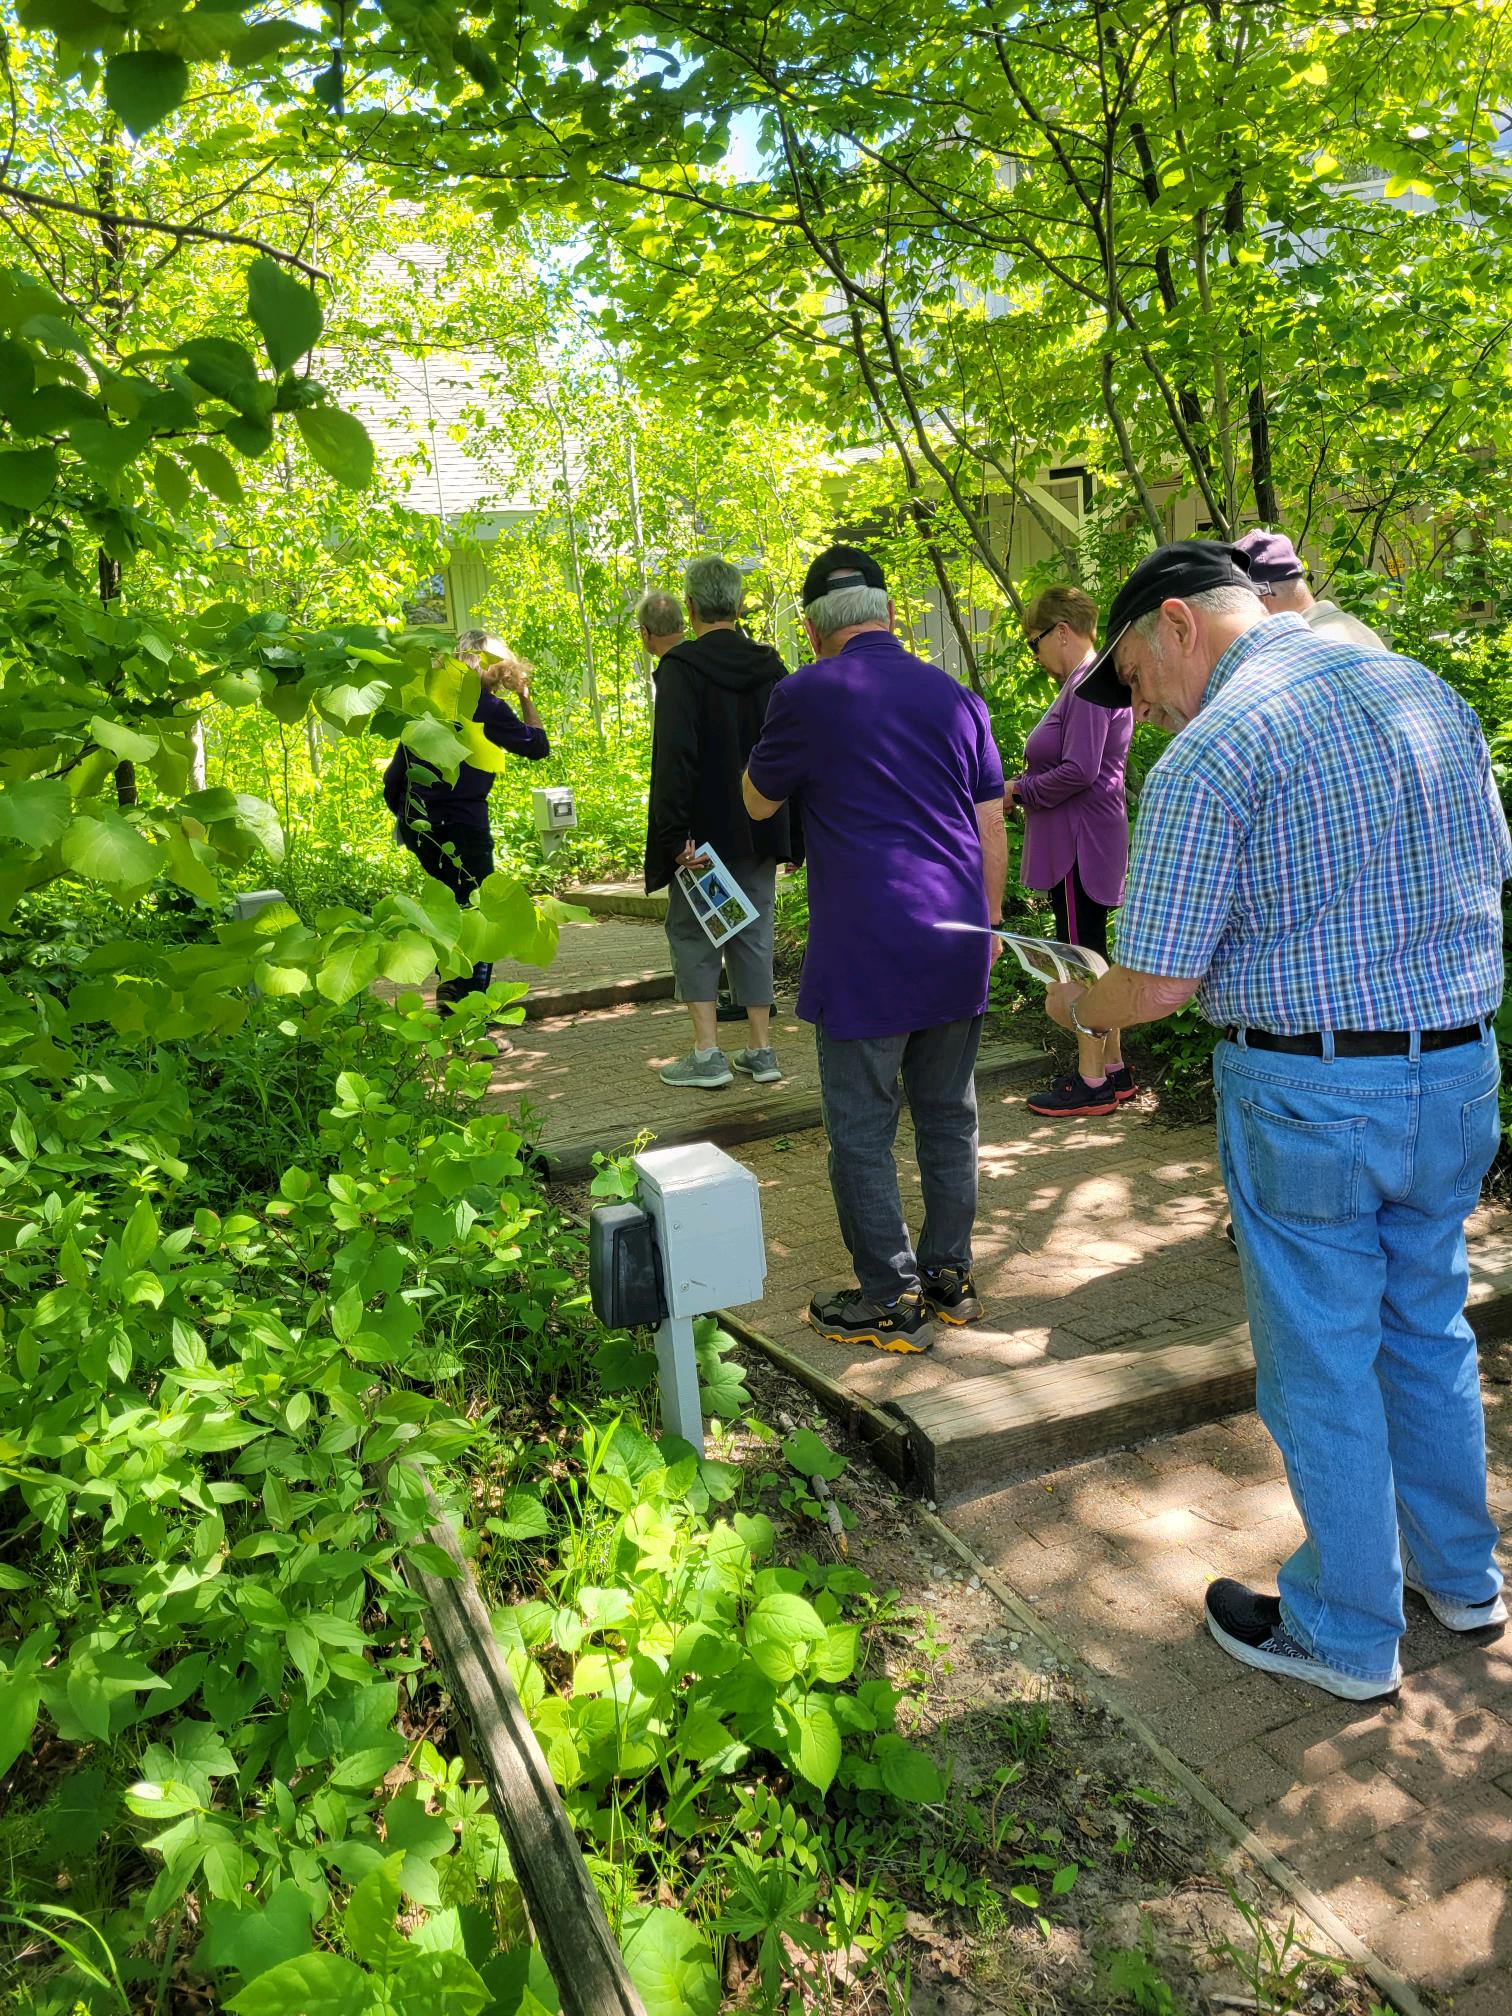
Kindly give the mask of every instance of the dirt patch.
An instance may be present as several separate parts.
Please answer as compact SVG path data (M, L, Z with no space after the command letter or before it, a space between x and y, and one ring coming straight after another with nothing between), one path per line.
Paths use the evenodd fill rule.
M899 1494L797 1384L751 1353L742 1353L758 1416L813 1425L849 1462L833 1490L846 1513L848 1557L885 1596L871 1640L890 1680L922 1694L922 1712L907 1734L930 1751L950 1783L946 1800L894 1843L883 1863L889 1888L907 1904L913 2009L920 2016L961 2016L984 2005L1020 2016L1135 2008L1166 2016L1191 2006L1270 2007L1363 2016L1377 1998L1356 1979L1305 1953L1327 1947L1316 1927L1292 1924L1292 1910L1146 1751L1031 1632L1021 1631L977 1577L941 1546L916 1502ZM828 1556L835 1543L817 1521L776 1515L779 1554ZM738 1441L727 1457L768 1461Z

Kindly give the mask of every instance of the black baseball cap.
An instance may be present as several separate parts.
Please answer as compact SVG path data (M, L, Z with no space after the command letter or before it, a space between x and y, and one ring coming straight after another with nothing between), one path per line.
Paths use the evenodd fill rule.
M829 547L812 562L805 577L802 593L802 604L805 609L832 592L851 587L865 586L885 591L886 583L881 567L873 556L851 545L836 544Z
M1077 685L1078 696L1110 709L1131 705L1131 690L1119 677L1114 663L1115 649L1129 626L1170 599L1185 599L1214 588L1236 586L1254 589L1245 554L1229 543L1193 539L1163 546L1140 562L1112 600L1105 628L1105 642L1087 675Z

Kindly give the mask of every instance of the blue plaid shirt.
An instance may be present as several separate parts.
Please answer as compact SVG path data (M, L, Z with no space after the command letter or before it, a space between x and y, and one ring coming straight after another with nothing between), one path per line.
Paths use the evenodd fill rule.
M1503 989L1501 886L1512 872L1512 847L1477 716L1449 686L1412 660L1316 634L1295 614L1263 620L1228 648L1211 675L1200 712L1155 764L1141 793L1127 901L1117 935L1117 957L1129 969L1171 977L1203 976L1197 1003L1208 1020L1284 1033L1460 1027L1495 1011Z

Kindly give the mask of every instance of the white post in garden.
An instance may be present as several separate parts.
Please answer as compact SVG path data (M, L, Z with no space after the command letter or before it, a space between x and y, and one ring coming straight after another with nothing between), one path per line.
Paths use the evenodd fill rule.
M703 1453L704 1443L693 1323L696 1316L762 1299L766 1267L758 1185L754 1174L711 1143L694 1143L644 1152L634 1157L638 1199L652 1221L662 1269L666 1314L655 1337L664 1427Z

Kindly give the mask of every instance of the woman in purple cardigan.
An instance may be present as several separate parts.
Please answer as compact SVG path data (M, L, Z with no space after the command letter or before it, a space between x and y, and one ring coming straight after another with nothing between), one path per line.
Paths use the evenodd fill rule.
M1026 825L1020 873L1025 886L1050 893L1058 938L1108 956L1107 915L1123 901L1130 835L1123 779L1133 728L1131 710L1102 708L1078 697L1079 680L1096 652L1097 605L1079 588L1069 585L1047 589L1025 610L1025 629L1036 660L1061 686L1058 694L1026 741L1023 773L1006 784L1005 807L1023 807ZM1078 1036L1078 1069L1026 1102L1033 1113L1056 1117L1102 1116L1136 1095L1134 1078L1122 1058L1118 1031L1101 1038Z

